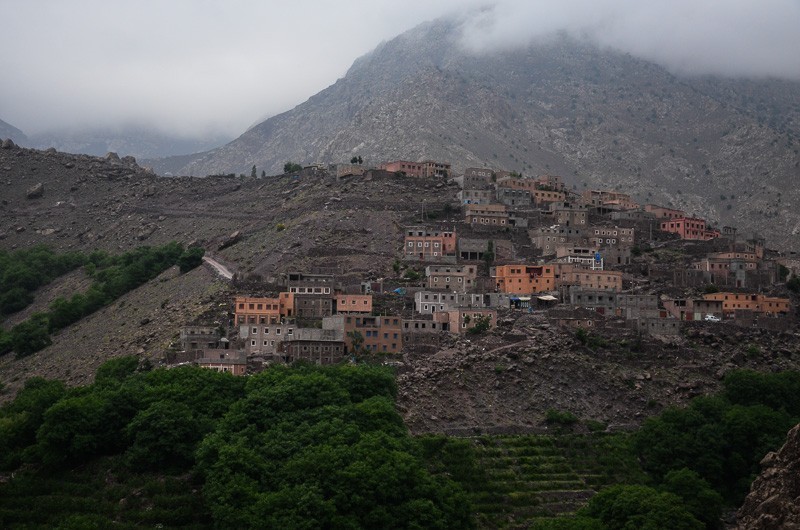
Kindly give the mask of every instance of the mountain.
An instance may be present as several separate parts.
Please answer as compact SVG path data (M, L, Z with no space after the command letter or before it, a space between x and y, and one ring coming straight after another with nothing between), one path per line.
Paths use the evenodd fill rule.
M800 174L797 138L800 134L800 83L786 81L680 77L654 63L561 36L514 50L473 54L463 50L459 23L440 19L411 29L357 60L342 79L293 109L254 126L231 143L198 156L177 171L182 174L248 173L253 165L270 173L278 172L287 160L304 163L345 161L358 154L371 164L393 159L438 159L452 162L455 171L477 164L531 174L559 173L575 188L606 186L630 191L641 201L677 206L717 223L735 225L768 235L780 247L797 246L800 229L800 192L794 184Z
M27 145L28 139L26 135L22 131L10 124L0 119L0 139L4 139L9 138L16 143L23 145Z
M193 138L188 138L161 132L141 127L121 127L123 128L69 129L49 131L32 135L29 142L30 146L40 149L54 148L59 151L97 156L103 156L109 152L115 152L122 156L133 156L139 159L150 159L202 152L227 142L231 138L216 134Z

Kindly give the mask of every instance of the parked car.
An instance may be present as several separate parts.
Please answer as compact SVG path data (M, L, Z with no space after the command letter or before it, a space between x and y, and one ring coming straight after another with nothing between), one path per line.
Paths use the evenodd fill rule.
M707 314L706 316L705 314L704 320L707 322L721 322L721 318L711 314Z

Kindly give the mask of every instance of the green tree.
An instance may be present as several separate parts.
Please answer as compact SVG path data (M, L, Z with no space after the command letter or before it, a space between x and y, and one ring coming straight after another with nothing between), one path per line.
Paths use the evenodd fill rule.
M602 490L590 500L588 506L579 513L598 519L609 529L663 530L668 528L672 530L701 530L705 526L687 510L678 496L667 492L660 492L647 486L631 485L616 485Z
M180 402L156 401L147 408L139 412L127 426L125 431L130 443L125 455L126 460L133 469L167 470L177 472L189 468L193 462L196 445L209 428L209 423L199 421L188 406Z
M286 162L283 169L285 174L297 172L302 170L302 166L299 164L292 162Z
M178 263L181 273L185 273L197 267L202 264L202 259L204 255L205 251L202 247L192 247L185 250L178 259Z
M686 468L670 471L665 477L659 489L676 495L681 498L685 506L693 516L703 523L707 529L721 528L721 517L723 506L723 499L721 495L712 489L708 482L704 480L695 472Z
M52 344L49 334L49 321L47 315L40 313L36 313L27 320L13 327L10 334L11 338L10 342L13 350L18 358L27 356Z

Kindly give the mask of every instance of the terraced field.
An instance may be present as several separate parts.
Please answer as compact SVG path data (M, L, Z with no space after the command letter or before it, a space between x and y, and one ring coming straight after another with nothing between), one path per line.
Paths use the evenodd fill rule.
M21 471L12 483L0 484L0 528L107 528L111 526L121 529L132 528L202 528L210 526L210 518L197 487L193 487L188 476L175 477L152 474L116 473L113 460L104 459L82 468L46 477L28 471Z
M645 478L629 448L627 434L597 434L580 435L486 436L474 438L454 439L436 438L427 443L429 458L435 470L449 475L463 486L471 498L479 527L512 529L529 527L539 521L556 517L570 516L583 506L593 494L605 485L621 482L643 482Z

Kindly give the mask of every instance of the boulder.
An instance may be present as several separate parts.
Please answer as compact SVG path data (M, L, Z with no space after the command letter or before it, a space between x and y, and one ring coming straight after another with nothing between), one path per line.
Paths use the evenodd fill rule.
M43 184L40 182L29 188L26 192L26 198L30 199L34 199L39 198L43 196L44 190Z

